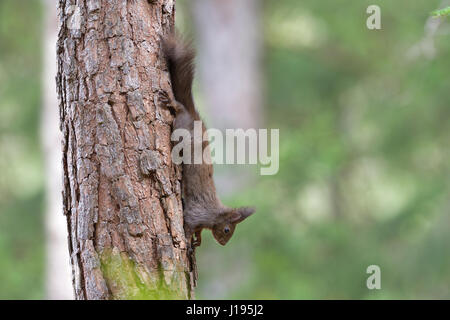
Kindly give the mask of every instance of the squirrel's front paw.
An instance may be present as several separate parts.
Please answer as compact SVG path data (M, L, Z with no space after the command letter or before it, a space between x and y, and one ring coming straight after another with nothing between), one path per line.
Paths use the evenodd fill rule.
M193 247L197 247L201 245L201 239L202 241L201 235L201 231L197 231L196 233L195 231L195 240L193 236L192 245Z

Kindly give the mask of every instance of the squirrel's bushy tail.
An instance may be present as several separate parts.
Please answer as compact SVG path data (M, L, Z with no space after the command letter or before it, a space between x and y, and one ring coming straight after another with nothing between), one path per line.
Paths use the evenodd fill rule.
M194 69L195 50L192 48L191 43L183 40L178 36L174 35L170 35L162 39L163 52L167 61L170 74L173 91L176 100L185 106L190 113L195 113L195 110L192 93L192 86L194 75Z

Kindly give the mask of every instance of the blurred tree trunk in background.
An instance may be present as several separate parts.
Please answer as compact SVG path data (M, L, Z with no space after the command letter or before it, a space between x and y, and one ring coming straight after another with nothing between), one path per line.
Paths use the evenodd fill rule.
M195 26L195 36L198 48L198 65L200 86L207 113L210 119L209 126L221 130L237 128L260 128L264 119L262 87L262 53L263 31L261 23L261 1L255 0L198 0L193 2L187 1ZM222 299L235 289L240 287L243 281L251 276L244 266L248 264L249 257L246 253L248 249L247 244L241 244L239 251L234 253L234 261L224 261L223 254L219 254L215 250L208 252L208 258L199 261L199 265L212 266L215 273L202 289L205 296ZM243 189L255 182L256 178L253 171L247 166L219 166L214 173L218 193L222 196L236 195ZM227 265L227 272L220 273L221 265Z
M215 0L198 0L193 3L192 10L195 21L199 52L199 67L201 84L214 126L222 129L229 128L256 128L262 123L261 76L261 53L262 47L261 43L263 34L260 22L260 2L256 0L231 0L227 1Z
M61 196L62 184L61 149L61 134L59 128L59 121L58 102L55 87L56 65L56 57L55 46L57 39L57 24L56 9L57 3L53 0L43 0L46 19L43 42L44 52L43 97L44 97L41 122L41 133L45 159L46 203L46 299L73 299L73 289L71 283L71 277L70 262L67 247L67 229L65 219L62 213L62 200Z
M169 111L160 106L156 98L160 90L171 91L166 65L160 55L160 36L169 32L173 28L175 9L173 0L142 1L138 0L93 0L80 2L59 0L58 74L57 81L60 103L61 128L63 133L64 208L69 230L69 248L73 270L76 299L175 298L192 298L195 279L192 271L195 267L188 257L183 227L183 217L180 190L181 171L171 161L171 125L173 118Z
M260 1L256 0L199 0L192 3L192 14L194 18L197 42L199 49L199 73L202 90L211 120L210 126L223 130L229 128L259 128L263 120L262 84L261 71L261 58L263 34L260 21ZM244 186L249 179L248 169L238 173L233 167L233 170L219 171L217 175L219 192L226 194L236 190L236 186Z

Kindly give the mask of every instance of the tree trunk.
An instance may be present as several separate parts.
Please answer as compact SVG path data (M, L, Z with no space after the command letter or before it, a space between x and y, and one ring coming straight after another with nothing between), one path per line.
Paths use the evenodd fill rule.
M159 90L170 91L169 75L161 54L160 37L174 29L175 0L144 1L140 0L59 0L58 76L57 81L60 103L61 128L63 135L63 157L64 179L63 203L69 231L69 242L76 299L124 299L193 298L195 262L190 260L184 234L180 184L181 170L171 162L171 125L174 118L169 111L160 106L156 98Z
M71 286L71 275L69 255L67 249L67 231L65 219L62 213L61 191L62 185L61 146L61 134L58 125L58 101L55 90L56 60L55 44L57 39L56 1L52 0L44 0L46 20L46 26L43 41L44 47L43 102L41 124L41 134L45 160L46 202L46 214L45 218L46 226L46 298L51 300L60 299L73 299L73 290Z

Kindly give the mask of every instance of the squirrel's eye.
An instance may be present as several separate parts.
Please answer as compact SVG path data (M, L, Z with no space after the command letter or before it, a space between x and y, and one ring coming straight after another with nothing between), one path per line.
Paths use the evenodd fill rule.
M224 233L229 233L230 229L227 227L224 228Z

